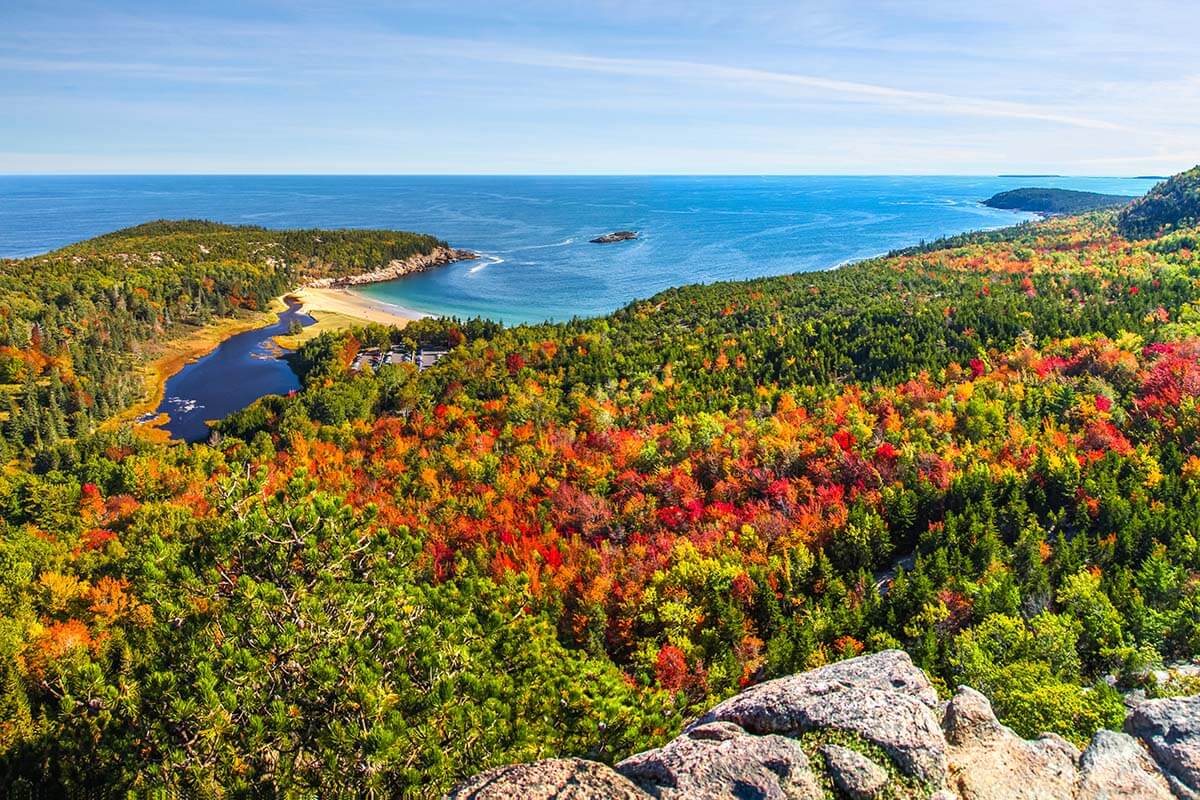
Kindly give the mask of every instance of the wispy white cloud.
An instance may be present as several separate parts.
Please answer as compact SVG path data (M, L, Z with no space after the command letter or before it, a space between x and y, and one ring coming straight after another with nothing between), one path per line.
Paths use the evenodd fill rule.
M147 61L125 61L105 59L86 59L20 58L0 56L0 70L46 73L69 73L98 74L121 77L129 79L183 81L199 83L278 83L282 81L277 77L273 77L263 70L245 66L231 66L216 64L181 64Z
M81 73L147 81L173 80L200 83L282 84L299 82L301 76L335 75L348 82L372 80L389 71L404 70L405 61L420 53L432 60L454 53L454 58L534 68L643 78L649 81L723 85L743 92L790 96L799 101L818 97L839 102L878 105L916 115L932 114L1017 119L1092 130L1145 133L1145 127L1111 119L1109 114L1074 108L1058 93L1048 92L1039 102L960 94L867 81L846 79L835 75L773 69L685 59L646 58L530 48L517 43L486 39L393 34L346 25L324 37L296 39L294 31L277 22L231 23L208 32L226 40L224 47L192 41L161 48L162 24L147 20L133 27L150 56L133 62L97 54L87 59L77 55L26 57L0 57L0 68L47 73ZM819 17L828 29L836 26L827 10ZM257 54L244 48L253 40L262 45ZM758 13L782 14L773 4Z
M499 49L478 44L464 51L466 57L485 58L530 66L591 71L677 81L712 81L735 85L747 89L780 86L829 94L841 98L880 102L921 113L932 111L949 114L1026 119L1084 128L1115 131L1132 130L1130 126L1108 120L1061 112L1053 108L1000 100L966 97L811 75L689 61L620 58L518 49Z
M1084 165L1099 166L1129 165L1145 163L1173 165L1191 165L1200 164L1200 147L1187 150L1173 151L1162 151L1146 154L1085 158L1076 159L1073 163Z

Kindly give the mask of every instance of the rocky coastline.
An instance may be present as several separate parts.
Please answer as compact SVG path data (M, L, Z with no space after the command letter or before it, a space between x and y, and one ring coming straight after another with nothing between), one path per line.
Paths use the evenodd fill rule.
M303 288L321 289L340 288L383 282L425 271L459 261L473 260L479 257L477 253L471 251L442 246L425 253L414 255L404 259L395 259L380 268L368 272L347 276L321 278L305 282Z
M1123 732L1100 730L1083 751L1052 732L1027 741L998 721L986 696L962 686L949 701L941 701L928 678L903 651L892 650L839 662L818 669L763 683L717 705L665 746L635 755L613 766L567 757L495 768L458 785L447 796L448 800L496 800L519 797L529 800L623 798L627 800L728 800L750 797L766 800L821 800L828 797L874 800L886 798L959 800L1196 800L1200 797L1200 696L1144 700L1131 711Z

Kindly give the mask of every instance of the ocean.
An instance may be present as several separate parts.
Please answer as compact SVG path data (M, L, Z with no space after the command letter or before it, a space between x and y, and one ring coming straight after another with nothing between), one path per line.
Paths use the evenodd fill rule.
M483 316L514 323L602 314L671 286L825 269L945 235L1014 224L1031 215L985 208L979 201L1003 190L1033 185L1132 195L1147 192L1154 180L1092 177L1048 178L996 177L534 177L474 176L0 176L0 256L29 256L118 228L158 218L198 218L271 227L383 227L430 233L481 254L481 259L359 289L373 298L416 311L457 316ZM625 228L640 232L638 240L607 245L591 244L589 238Z

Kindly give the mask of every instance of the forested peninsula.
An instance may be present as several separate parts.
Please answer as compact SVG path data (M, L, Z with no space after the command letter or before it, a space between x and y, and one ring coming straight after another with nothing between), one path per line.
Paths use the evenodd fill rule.
M1052 188L1023 188L998 193L983 201L983 205L993 208L1049 214L1077 214L1089 211L1126 205L1132 201L1134 197Z
M1127 698L1196 695L1200 686L1182 666L1200 650L1200 168L1168 180L1133 205L948 239L831 271L671 289L599 318L513 328L445 318L319 334L295 354L302 391L265 398L220 422L209 443L167 446L114 419L138 398L146 349L211 321L256 311L304 279L356 274L444 245L429 237L379 231L272 231L195 222L153 222L30 259L0 261L4 469L0 484L0 785L50 796L107 792L195 797L324 796L437 797L481 770L558 755L614 763L669 742L710 709L696 740L733 735L718 703L766 681L889 650L927 709L957 694L963 724L994 732L972 687L1017 738L1055 731L1069 748L1127 724ZM850 735L798 740L815 764L828 745L863 748L915 793L939 784L946 761L913 761ZM406 363L350 370L360 348L433 343L450 352L423 373Z

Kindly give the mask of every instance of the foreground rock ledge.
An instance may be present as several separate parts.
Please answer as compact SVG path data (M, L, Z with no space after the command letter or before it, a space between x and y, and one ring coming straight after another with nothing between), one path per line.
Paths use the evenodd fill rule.
M1173 800L1200 800L1200 697L1148 700L1133 710L1122 733L1101 730L1083 753L1054 733L1027 741L999 723L986 696L962 686L951 701L941 705L926 675L902 651L886 651L761 684L715 706L684 733L661 748L640 753L612 767L578 759L555 759L491 769L456 787L446 796L452 800L546 799L693 800L820 800L832 786L856 800L890 796L935 798L939 800ZM839 741L866 743L867 754L841 744L824 744L811 760L797 739L808 734L840 736Z

